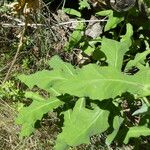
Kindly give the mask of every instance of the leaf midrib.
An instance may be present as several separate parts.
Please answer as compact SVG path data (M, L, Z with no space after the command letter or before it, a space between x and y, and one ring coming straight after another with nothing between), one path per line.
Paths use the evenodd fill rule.
M78 137L82 137L80 136L84 135L85 132L89 130L87 129L91 129L89 128L96 122L99 117L104 111L105 110L100 111L98 114L94 115L97 116L92 118L96 118L88 125L90 126L86 126L88 127L83 130L82 131L81 133L80 131L80 135L79 133L77 137L76 135L76 139L75 137L73 141L76 141L74 143L79 139L81 139Z

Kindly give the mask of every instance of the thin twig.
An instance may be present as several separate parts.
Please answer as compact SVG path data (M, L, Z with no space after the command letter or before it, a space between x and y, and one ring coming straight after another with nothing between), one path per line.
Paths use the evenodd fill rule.
M92 20L73 20L66 22L57 23L56 25L59 26L70 24L75 23L82 23L97 22L106 22L107 21L106 18L108 17L103 18L105 19L98 20L100 19ZM3 22L2 27L14 27L21 26L25 26L25 24L26 23L22 22L20 23L19 23L15 25L13 25L8 23L4 23ZM27 26L33 27L36 28L38 26L45 26L45 24L29 24L28 22ZM56 26L52 26L50 27L54 27Z
M12 21L14 21L19 23L23 23L22 22L20 19L16 18L13 17L8 15L5 15L3 16Z
M23 22L21 23L20 23L13 25L8 23L4 23L3 22L2 27L16 27L20 26L18 27L25 26L25 23ZM27 24L27 26L35 28L37 28L37 26L46 26L43 24Z
M75 23L83 23L96 22L106 22L107 21L106 18L106 16L104 19L98 20L99 19L95 20L74 20L66 22L59 23L56 25L65 25Z

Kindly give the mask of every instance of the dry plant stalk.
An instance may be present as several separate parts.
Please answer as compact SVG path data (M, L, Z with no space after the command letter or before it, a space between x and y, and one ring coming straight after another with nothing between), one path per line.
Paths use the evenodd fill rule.
M27 15L33 12L35 12L40 8L41 0L18 0L18 3L14 6L14 10L20 13L20 12L24 14L22 15Z
M2 85L6 82L13 67L19 54L19 53L23 47L24 40L24 36L28 25L28 17L31 13L35 13L40 7L40 1L42 0L18 0L18 3L13 6L14 10L18 13L22 14L25 18L25 22L22 33L20 34L20 38L17 50L12 62L3 81L2 84Z
M23 29L22 33L21 33L19 42L17 50L12 62L11 63L11 64L4 79L2 83L2 85L6 82L9 76L9 74L10 74L13 67L15 63L19 53L21 50L23 46L24 41L24 37L27 26L27 19L26 19L24 28Z

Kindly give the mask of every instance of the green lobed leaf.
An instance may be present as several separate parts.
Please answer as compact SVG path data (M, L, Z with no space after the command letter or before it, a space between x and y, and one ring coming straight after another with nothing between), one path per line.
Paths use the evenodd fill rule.
M19 79L26 84L31 86L36 85L40 88L47 90L49 92L51 92L51 88L52 89L56 91L60 94L63 94L68 93L68 94L80 97L88 97L92 99L97 99L101 100L110 98L114 98L119 95L123 93L128 92L132 94L136 94L139 97L147 96L150 95L150 70L146 70L140 71L136 74L134 76L130 76L123 73L113 67L102 67L98 66L95 64L89 64L80 69L79 68L75 69L74 68L74 67L69 65L70 68L66 67L62 69L56 69L55 71L55 67L52 71L40 71L34 74L28 76L24 75L20 76ZM64 65L65 66L67 64L55 57L54 56L51 60L53 65L55 63L56 66L60 66Z
M101 133L105 131L106 131L109 126L108 121L109 112L108 110L104 110L100 108L96 105L94 105L94 109L90 110L90 109L85 108L85 100L86 99L82 98L77 101L75 107L74 106L73 110L69 110L64 113L64 126L62 131L58 136L55 149L58 150L59 150L60 145L65 146L66 144L70 146L76 146L85 143L89 143L90 141L89 137L93 135Z
M26 107L23 107L19 112L19 114L17 118L16 119L16 123L22 125L21 134L19 135L24 136L28 136L35 130L34 125L37 120L41 120L44 114L48 113L48 112L53 110L53 109L58 107L64 103L60 101L60 100L55 97L47 99L45 99L39 95L35 93L31 92L26 92L25 96L28 98L31 98L33 101L30 106Z
M102 42L101 51L104 52L107 58L108 65L110 66L118 69L121 70L123 61L124 54L129 50L129 46L125 44L127 43L123 42L120 42L113 40L105 38L103 38L101 44Z
M53 96L57 96L61 94L53 88L51 86L50 88L49 81L52 80L57 80L57 81L62 79L64 77L61 77L61 73L59 71L51 72L47 70L42 70L44 71L40 71L30 75L19 75L18 78L20 80L24 83L31 89L35 86L37 86L42 89L47 91L52 94L50 95Z
M57 82L55 81L63 80L70 77L74 76L75 73L76 75L76 71L72 65L68 63L62 62L62 61L58 56L54 56L49 62L49 66L50 64L54 71L50 71L46 70L40 71L30 75L19 75L18 78L20 80L23 82L31 89L35 86L37 86L42 89L48 91L51 95L52 96L56 96L60 95L59 91L58 91L51 87L50 82L52 81Z
M120 70L121 70L123 62L123 58L125 54L129 49L132 44L132 39L131 39L133 34L133 30L132 25L128 23L126 28L127 28L126 34L122 36L121 42L120 42L113 40L105 38L102 39L101 44L102 42L101 51L104 52L107 58L107 61L110 67L111 66L117 68Z
M128 132L127 132L126 136L124 140L124 143L127 144L128 143L130 138L136 138L142 136L146 136L150 135L150 128L143 126L137 126L133 127L130 127Z
M137 75L131 76L126 75L110 67L100 67L91 64L86 66L79 70L78 69L78 74L68 79L62 80L63 81L53 83L51 86L58 91L63 94L68 93L68 94L77 96L82 97L89 97L92 99L97 99L101 100L103 99L114 98L118 95L120 95L125 92L129 92L133 94L136 94L141 97L142 96L149 95L150 93L150 81L149 74L150 76L150 71L138 73Z

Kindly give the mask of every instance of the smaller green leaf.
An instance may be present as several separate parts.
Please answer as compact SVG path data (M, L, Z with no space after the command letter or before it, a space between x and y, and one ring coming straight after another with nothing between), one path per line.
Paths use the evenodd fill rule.
M145 60L147 55L150 54L150 50L147 50L141 53L137 53L134 59L135 60L131 60L127 63L126 68L127 69L131 69L131 67L136 66L137 68L140 64L143 65L145 64L144 60Z
M114 120L113 121L113 125L114 131L110 134L107 136L106 143L108 145L110 145L114 139L117 134L122 123L124 119L123 118L119 116L115 116Z
M149 136L150 134L150 128L143 126L137 126L133 127L130 127L128 131L124 140L124 143L127 144L128 143L130 138L137 138L141 136Z
M101 44L102 42L101 51L104 52L107 58L107 61L109 65L109 66L119 69L120 71L122 66L124 54L129 50L128 44L127 46L126 43L122 42L120 42L113 40L105 38L103 38Z
M106 10L98 12L97 11L96 15L103 16L108 16L112 14L114 12L111 10Z
M103 11L96 13L97 15L104 16L108 16L108 19L104 29L104 31L107 31L114 28L121 22L124 20L124 16L117 12L113 12L112 10L106 10L108 11Z
M26 107L23 107L20 111L18 117L16 119L16 123L22 125L21 136L28 136L35 130L34 125L37 120L41 120L44 114L48 113L48 112L53 110L53 109L58 107L64 103L60 101L60 100L55 97L47 99L45 99L39 95L35 93L31 92L26 92L25 96L27 97L25 98L31 98L33 101L30 106Z
M133 28L131 24L129 23L127 23L126 26L126 34L122 36L121 42L127 43L125 44L128 45L129 48L132 44L132 39L131 39L133 35Z
M70 15L75 15L73 16L81 17L81 13L78 11L74 9L68 8L64 8L64 10L63 8L64 12Z
M101 41L101 37L97 37L97 38L91 40L85 41L81 43L80 44L81 49L85 52L84 53L88 55L89 56L91 56L95 49L96 49L95 44L102 42Z
M142 103L141 109L140 107L138 110L137 110L132 114L133 116L136 115L141 115L139 114L146 115L150 115L150 104L149 100L145 97L143 97L142 99L141 97Z
M95 108L93 110L85 108L85 100L86 99L82 98L77 101L75 106L73 110L69 110L65 112L64 113L64 126L62 132L59 134L56 142L56 147L58 147L57 145L60 145L65 147L66 144L70 146L76 146L85 143L89 143L90 141L90 136L97 134L99 134L105 131L106 131L109 126L108 121L109 112L108 110L104 110L100 108L96 105L92 106ZM63 141L64 143L64 144L62 143ZM58 148L57 150L59 150Z
M90 9L90 3L89 5L88 0L79 0L79 7L80 5L79 9L81 10L85 8Z
M110 15L106 25L104 29L105 32L111 29L114 29L118 24L124 20L124 17L120 16L116 17L117 16Z
M144 102L142 106L142 107L134 112L132 115L134 116L135 115L144 114L142 113L147 113L149 108Z
M72 34L70 35L69 42L66 43L64 47L66 51L70 51L71 50L78 45L81 40L83 36L83 33L82 32L84 28L84 24L80 22L80 24L79 22L76 28Z
M91 55L94 51L95 50L95 46L92 46L88 45L84 51L84 53L88 55L88 56L92 56Z

